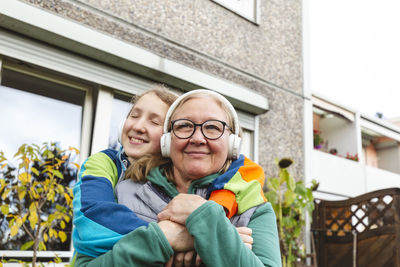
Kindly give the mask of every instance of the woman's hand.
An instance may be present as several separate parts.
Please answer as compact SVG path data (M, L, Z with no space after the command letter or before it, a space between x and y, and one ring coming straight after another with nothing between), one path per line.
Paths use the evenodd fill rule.
M159 213L158 216L159 221L169 220L180 224L185 225L186 220L189 215L196 209L206 202L206 200L198 195L188 194L179 194L174 198L172 199L162 212Z
M253 242L252 233L252 229L247 227L238 227L236 228L238 232L240 237L246 246L247 246L251 251Z
M158 222L159 227L160 227L167 239L172 248L175 252L185 252L190 250L194 250L194 239L187 230L185 226L171 221L165 220L166 221L162 221Z

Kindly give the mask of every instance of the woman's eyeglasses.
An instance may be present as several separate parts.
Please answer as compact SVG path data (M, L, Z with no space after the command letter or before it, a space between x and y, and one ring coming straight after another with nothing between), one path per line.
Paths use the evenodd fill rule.
M201 131L205 138L212 140L216 140L222 136L224 132L225 126L232 131L230 127L228 126L226 122L218 120L208 120L200 124L197 124L190 120L186 119L178 119L171 122L172 131L177 138L184 139L190 138L194 134L198 125L200 127Z

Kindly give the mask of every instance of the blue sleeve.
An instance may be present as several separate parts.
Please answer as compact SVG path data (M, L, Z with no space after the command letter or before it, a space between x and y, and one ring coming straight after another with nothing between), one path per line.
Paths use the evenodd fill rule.
M74 228L72 237L75 250L79 253L90 256L96 257L110 250L118 240L128 233L143 225L148 225L148 223L139 218L129 209L125 206L117 203L114 194L114 187L118 179L120 171L117 167L114 159L105 153L101 152L95 154L88 158L82 166L78 177L78 181L74 188L73 213L74 211Z

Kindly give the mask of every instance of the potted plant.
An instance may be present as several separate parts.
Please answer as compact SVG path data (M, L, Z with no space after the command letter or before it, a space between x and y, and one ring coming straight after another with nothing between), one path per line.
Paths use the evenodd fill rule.
M314 129L313 132L313 140L314 148L317 149L321 149L324 142L323 138L321 136L321 132L318 130Z

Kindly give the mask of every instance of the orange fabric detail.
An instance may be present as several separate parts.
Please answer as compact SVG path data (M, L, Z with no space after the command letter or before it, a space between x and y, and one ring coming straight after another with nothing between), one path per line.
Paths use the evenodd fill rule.
M230 219L232 216L236 214L238 209L238 205L236 201L236 198L234 193L228 190L224 189L219 189L221 190L216 190L211 193L209 200L212 200L224 207L228 218Z
M263 187L265 180L265 175L263 169L257 164L253 162L245 156L243 167L242 165L238 170L244 180L248 182L253 180L257 180L261 185L261 187Z

